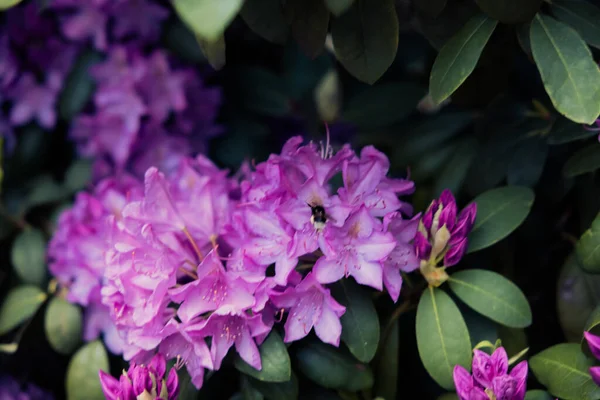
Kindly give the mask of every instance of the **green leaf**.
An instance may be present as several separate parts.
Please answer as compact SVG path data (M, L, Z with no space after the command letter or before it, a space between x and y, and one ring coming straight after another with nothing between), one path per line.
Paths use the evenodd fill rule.
M46 276L46 241L42 232L36 229L28 229L21 232L17 237L13 243L11 253L11 259L14 269L21 280L25 283L40 286L42 285Z
M221 0L217 1L211 0L174 0L173 5L180 18L198 35L205 40L214 41L224 34L226 27L231 23L242 7L244 0Z
M491 271L476 269L469 269L452 274L449 279L449 285L458 298L479 313L503 325L515 328L523 328L529 326L532 321L531 309L525 296L516 285L501 275Z
M552 395L567 400L587 400L598 399L600 396L600 388L592 380L588 370L594 364L582 353L579 345L575 343L564 343L556 345L545 350L532 357L529 361L529 365L539 382L543 384Z
M546 90L554 106L559 112L575 122L591 124L595 121L600 113L600 71L597 66L588 47L574 29L547 16L537 14L531 25L530 38L532 53L543 81Z
M284 18L282 6L280 0L246 0L240 14L242 18L252 31L263 38L274 43L285 44L289 35L289 28Z
M600 145L595 143L596 144L591 145L580 150L570 157L565 164L563 170L563 175L568 178L571 178L585 173L592 172L600 168Z
M589 129L585 129L584 125L575 123L564 117L559 117L553 126L548 136L548 143L552 145L557 145L571 142L588 138L592 136L597 136L599 133Z
M323 0L286 0L284 7L284 15L291 28L292 35L306 55L311 58L316 58L322 51L324 47L329 24L329 12Z
M393 83L386 83L373 86L362 91L353 96L348 100L342 113L342 119L355 125L360 129L375 129L389 126L403 119L415 110L419 101L425 94L425 89L414 83L404 83L397 82Z
M7 295L0 309L0 335L5 334L25 321L35 314L41 304L46 300L47 295L36 286L24 285L12 289Z
M400 334L399 321L395 320L387 336L382 343L375 368L375 379L374 394L379 397L386 399L396 399L397 395L399 360L399 340Z
M516 31L517 37L519 44L524 52L529 56L531 56L531 47L529 35L530 29L530 22L525 24L521 24L516 27Z
M430 287L422 295L418 305L416 319L416 335L419 354L424 366L433 379L444 388L450 390L454 389L453 370L455 365L461 365L467 368L472 364L471 343L466 324L458 308L449 296L440 289Z
M81 53L78 58L68 76L59 98L59 113L62 119L69 121L75 116L80 113L90 100L95 88L95 81L89 72L89 68L101 61L103 57L97 52L88 50Z
M81 342L82 334L82 314L79 307L60 298L55 297L50 302L46 311L45 318L45 330L46 336L53 349L62 354L69 354L73 352Z
M471 18L463 28L444 45L437 57L432 68L430 79L430 93L434 102L440 103L451 95L467 78L472 73L487 42L497 25L496 21L482 14Z
M504 0L500 1L494 0L475 0L480 9L493 18L504 23L510 24L526 22L530 21L535 16L541 5L543 0Z
M297 399L299 390L297 377L292 372L290 379L285 382L268 382L260 381L250 377L248 379L251 386L256 389L268 400L293 400Z
M102 370L108 373L109 369L108 357L104 345L98 340L86 344L75 353L68 366L66 377L66 386L67 400L105 400L100 383L99 376L99 371Z
M553 400L551 396L546 392L542 390L531 390L526 392L525 399L523 400Z
M206 58L201 50L196 36L188 26L178 19L174 19L165 25L163 29L163 39L165 46L175 54L179 58L187 62L195 64L204 63L206 62Z
M498 325L498 335L500 340L502 341L502 345L505 349L509 358L513 357L519 353L524 349L528 348L527 336L522 328L510 328L503 325Z
M248 364L238 356L234 363L235 367L240 371L261 381L274 382L285 382L290 380L291 368L290 360L287 348L279 334L274 329L261 345L259 349L262 365L262 369L258 371Z
M600 304L594 310L588 318L585 324L585 331L598 336L600 335ZM581 347L583 352L589 357L593 357L586 339L582 335L581 343Z
M456 393L445 393L437 398L437 400L459 400L459 399Z
M26 207L31 208L45 204L58 202L66 197L69 193L49 175L43 175L33 181L31 190L28 195L26 202Z
M592 273L600 273L600 214L598 214L592 223L590 228L583 233L576 246L576 252L579 264L584 271Z
M20 3L23 0L0 0L0 10L5 10L14 6Z
M66 171L64 181L64 185L67 189L73 193L82 190L91 182L92 176L92 164L91 160L85 159L78 159L73 162Z
M534 192L530 189L525 187L511 186L506 186L488 191L475 198L474 201L477 205L477 214L474 226L468 238L469 244L468 253L480 250L495 244L515 230L526 218L530 210L534 200Z
M216 70L220 70L225 66L226 62L226 45L224 36L223 35L214 40L205 40L200 37L197 38L199 45L209 64Z
M451 159L446 163L442 171L436 176L433 193L438 197L444 189L449 189L455 194L461 189L470 166L476 154L478 146L476 138L472 137L467 137L458 144Z
M291 106L289 97L286 92L284 82L280 77L265 69L258 67L247 67L238 69L234 78L239 98L241 105L252 111L256 112L262 115L278 117L286 116L290 112Z
M507 183L510 185L520 185L530 187L535 186L541 177L548 154L548 145L546 139L540 136L535 136L523 141L516 147L511 160L508 166L507 175Z
M325 0L325 3L327 7L334 15L339 16L345 12L351 7L355 0Z
M569 25L578 32L585 41L596 48L600 48L600 9L586 1L560 0L553 0L551 4L551 9L554 15L560 20Z
M341 340L347 345L351 353L360 361L366 363L371 361L375 355L379 343L380 329L380 325L376 310L371 297L363 288L352 280L345 279L333 286L332 291L335 299L341 304L346 307L346 311L340 319L342 326Z
M373 374L369 366L358 362L347 352L341 348L337 348L320 342L311 342L302 346L296 353L297 363L298 367L303 374L310 379L321 386L332 389L342 389L352 391L357 391L369 388L373 385Z
M398 17L395 11L395 4L393 0L379 0L373 3L366 0L356 0L353 6L345 13L331 22L331 33L336 57L340 62L353 76L362 81L371 84L375 83L385 72L394 61L398 47L399 33Z

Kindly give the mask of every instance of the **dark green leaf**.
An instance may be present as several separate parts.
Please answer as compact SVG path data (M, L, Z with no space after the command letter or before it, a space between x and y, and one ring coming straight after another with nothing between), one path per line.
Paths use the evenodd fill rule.
M444 146L427 152L420 157L415 163L411 165L411 179L417 182L425 181L436 176L439 172L443 171L444 166L456 151L456 143L453 142Z
M600 388L592 380L588 370L592 365L592 361L582 353L579 345L575 343L562 343L549 348L533 356L529 361L529 365L537 379L545 386L552 395L567 400L587 400L598 399L600 396Z
M289 97L286 92L284 82L280 77L265 69L257 67L240 68L235 77L239 98L243 105L249 109L263 115L280 117L289 114L291 105Z
M351 7L355 0L325 0L325 3L328 8L334 15L338 16L342 14L348 10Z
M244 0L219 0L217 3L212 0L174 0L173 3L175 9L180 18L198 35L203 39L213 41L222 36L226 28L239 12L242 7Z
M525 399L523 400L552 400L552 397L546 392L542 390L531 390L526 392Z
M256 388L251 383L252 378L246 375L241 375L241 394L240 398L244 400L264 400L264 395ZM261 382L254 380L257 382Z
M584 125L575 123L566 118L560 117L554 124L548 136L548 144L555 145L567 143L588 138L592 136L597 136L599 133L589 129L585 129Z
M543 171L548 153L548 145L544 137L539 136L535 136L523 141L516 147L511 160L508 166L507 173L507 183L510 185L520 185L530 187L535 186L539 180Z
M198 391L195 387L191 381L191 378L186 368L182 368L177 372L179 380L179 391L178 395L177 400L198 400Z
M468 253L480 250L490 246L496 243L507 236L519 226L526 218L530 210L534 200L534 194L532 190L528 188L515 186L507 186L488 191L475 198L474 202L477 204L477 214L474 226L468 238L469 242Z
M501 324L516 328L524 328L531 324L532 317L530 307L525 296L516 285L501 275L491 271L476 269L470 269L451 274L449 281L450 287L456 296L476 311Z
M585 173L592 172L600 168L600 145L594 144L580 150L570 157L565 164L563 171L563 175L569 178L577 176Z
M167 24L163 31L163 40L167 48L175 53L175 55L185 61L192 63L202 63L206 62L206 58L203 54L195 35L188 26L184 24L179 20L176 20L168 24Z
M387 336L382 343L375 368L375 379L374 394L384 399L396 399L397 395L399 360L399 341L400 333L398 320L395 320Z
M43 175L32 182L32 187L27 199L27 207L30 208L45 204L58 202L68 196L69 192L55 181L50 175Z
M98 53L94 51L84 51L79 57L75 63L65 82L65 84L59 98L59 111L61 118L69 121L75 116L81 112L90 99L94 91L95 83L89 72L90 67L102 60L102 56Z
M600 9L586 1L560 0L553 0L551 4L552 11L557 18L569 25L577 31L585 41L596 48L600 48Z
M492 0L476 0L476 2L481 9L483 11L491 17L501 22L510 24L526 22L530 21L535 16L541 5L543 0L504 0L500 1Z
M284 14L288 22L291 26L292 35L298 43L307 56L314 58L322 52L327 34L329 22L329 13L323 0L286 0L284 7Z
M92 163L90 160L82 159L78 159L72 163L66 172L64 180L64 186L72 192L76 192L82 190L91 182L92 174Z
M584 271L591 273L600 273L600 214L598 214L592 223L590 228L583 233L576 246L576 253L578 258L579 264Z
M525 23L527 24L522 24L517 26L516 31L517 37L519 44L523 50L527 55L531 56L531 47L529 35L530 29L530 23Z
M291 366L289 355L287 349L280 336L274 329L259 347L262 365L262 369L258 371L248 364L238 356L235 361L235 367L240 371L261 381L274 382L285 382L290 380Z
M4 300L0 309L0 335L3 335L19 325L32 316L46 299L47 295L36 286L25 285L16 287L9 292Z
M4 10L12 7L20 3L23 0L0 0L0 10Z
M21 280L25 283L40 286L42 285L46 276L46 241L42 232L36 229L28 229L21 232L14 241L11 252L11 259L14 269Z
M498 22L484 15L476 15L454 36L448 41L440 51L433 65L430 77L430 93L435 103L440 103L451 95L467 78L475 68L482 51L495 28Z
M437 400L459 400L459 399L456 393L445 393L437 398Z
M300 100L306 96L312 94L319 82L324 76L334 65L333 59L327 54L322 54L315 59L309 59L295 43L290 43L285 50L283 61L283 66L285 70L283 76L284 84L287 94L292 98L296 100Z
M589 332L594 335L600 336L600 306L597 306L588 318L585 324L585 331ZM582 339L581 343L582 347L582 351L589 357L593 357L586 339L582 335Z
M370 295L359 285L352 280L345 279L341 281L332 288L333 295L338 302L346 307L346 311L340 319L342 326L342 332L341 339L348 347L350 351L359 361L367 363L372 360L376 352L379 341L380 327L378 316Z
M255 388L268 400L294 400L298 398L298 393L299 389L298 384L298 380L293 372L290 379L285 382L266 382L257 380L253 378L248 378L251 386Z
M250 28L250 29L263 38L272 42L282 44L286 42L289 35L289 28L284 18L282 6L280 0L246 0L240 14L242 18Z
M480 13L480 10L477 6L474 1L465 0L459 1L451 0L451 5L446 7L445 3L441 12L433 7L432 12L418 13L416 15L419 27L425 37L435 49L439 50L455 35L466 25L470 18ZM432 7L441 0L416 0L415 3L422 3Z
M341 349L319 342L311 342L304 345L296 353L298 367L303 374L310 379L321 386L332 389L342 389L352 391L363 390L369 388L373 385L373 374L369 366L358 362L348 353Z
M205 40L199 37L198 38L198 42L200 47L208 62L215 70L219 70L225 66L226 62L226 45L224 36L220 36L214 40Z
M331 27L331 33L337 59L351 74L361 81L372 84L380 78L394 61L398 47L399 25L395 9L395 4L393 0L379 0L373 3L366 0L356 0L353 6L341 16L332 20Z
M503 325L498 325L498 331L499 339L502 341L502 345L505 349L507 353L509 358L513 357L524 349L528 347L527 337L523 329L519 328L510 328Z
M590 50L574 29L547 16L537 14L531 25L530 38L533 56L543 81L545 88L555 107L559 112L575 122L591 124L595 121L600 113L600 71L592 57Z
M66 382L66 386L67 400L105 400L102 390L99 378L99 370L109 372L109 366L107 353L102 343L98 340L86 344L77 351L71 360L67 369Z
M453 156L445 165L442 171L437 176L434 187L434 195L439 196L444 189L448 189L455 193L457 193L461 189L469 168L478 148L476 139L472 137L468 137L460 142L456 148Z
M458 308L449 296L440 289L431 287L422 294L417 310L416 323L416 335L419 354L425 368L435 381L444 388L450 390L454 389L453 370L455 365L461 365L467 368L471 365L471 343L466 324Z
M355 125L360 129L375 129L391 125L403 119L415 110L416 106L421 98L425 95L425 90L421 87L413 83L401 83L388 83L376 85L356 94L349 99L342 113L342 119Z
M69 354L73 352L81 342L82 334L82 315L80 310L77 306L59 298L53 298L50 302L46 311L45 318L45 328L46 336L53 349L62 354Z

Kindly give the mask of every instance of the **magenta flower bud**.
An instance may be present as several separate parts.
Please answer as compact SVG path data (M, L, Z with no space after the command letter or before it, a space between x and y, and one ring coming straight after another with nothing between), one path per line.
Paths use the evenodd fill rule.
M510 373L510 376L514 378L517 383L514 398L519 400L524 399L526 391L526 384L528 372L528 366L527 361L522 361L514 367Z
M600 386L600 367L591 367L589 371L592 378L596 385Z
M110 375L101 370L99 372L99 377L102 389L106 399L111 400L116 400L121 390L120 386L119 381Z
M179 384L178 380L178 376L176 371L174 368L169 371L168 377L166 383L166 388L170 398L176 399L178 395L179 389L178 384Z
M596 359L600 359L600 336L597 336L591 333L586 331L585 333L584 331L584 336L588 343L588 345L592 353Z
M447 267L455 265L460 261L466 252L468 246L468 242L466 238L463 238L457 243L452 244L452 238L450 241L448 250L444 257L444 265Z
M477 210L477 203L471 203L464 208L460 213L458 217L457 222L452 232L453 234L458 236L467 237L473 227L475 221Z
M456 202L454 197L452 193L449 189L444 189L440 195L440 200L439 200L443 207L446 207L453 204L456 205Z
M414 241L415 251L418 258L422 260L427 260L431 253L432 247L429 242L421 232L417 232L415 236Z
M502 375L494 378L492 384L492 388L497 400L510 400L514 399L517 391L517 383L515 379L508 375Z
M470 393L473 388L473 378L465 368L459 365L455 365L453 372L453 377L457 394L461 399L470 399Z
M428 233L429 232L430 232L433 222L434 214L437 212L439 203L438 200L433 200L423 216L422 219L423 224Z
M457 208L456 203L449 203L443 207L439 215L438 229L445 226L451 233L455 227L456 221L457 212Z

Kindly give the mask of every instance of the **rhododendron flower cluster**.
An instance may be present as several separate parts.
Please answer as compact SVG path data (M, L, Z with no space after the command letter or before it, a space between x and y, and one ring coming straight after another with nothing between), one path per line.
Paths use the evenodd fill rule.
M474 355L472 365L472 376L466 369L459 365L455 366L453 375L456 388L460 400L487 400L491 399L504 400L523 400L525 397L528 368L527 361L523 361L516 365L509 373L508 370L509 366L507 354L503 347L498 347L491 356L480 350L474 350Z
M132 400L137 399L152 400L156 399L165 400L176 400L179 391L178 382L178 377L175 369L171 369L165 380L166 366L166 361L163 355L157 353L147 366L141 365L131 364L127 372L124 371L118 380L103 371L99 371L100 380L105 397L110 400Z
M63 214L51 246L52 270L62 284L69 287L69 298L83 305L96 300L97 291L119 334L125 359L140 363L148 361L157 351L181 367L185 365L196 387L201 387L205 369L218 369L231 346L251 366L261 370L261 361L257 346L267 337L274 324L284 319L285 342L300 340L312 330L324 342L339 346L341 331L340 318L346 309L332 297L328 285L350 276L361 284L380 290L386 289L394 301L398 299L402 283L401 273L415 270L420 265L412 244L420 216L409 219L413 209L398 197L414 192L413 181L388 178L389 162L384 154L367 145L358 155L347 145L335 152L328 146L302 145L302 137L293 137L285 144L280 154L273 155L252 169L245 165L236 178L219 169L203 156L181 159L174 170L163 172L153 166L146 171L143 184L131 179L124 183L110 179L99 184L94 194L80 194L73 209ZM338 189L333 187L332 180L340 176L342 184Z

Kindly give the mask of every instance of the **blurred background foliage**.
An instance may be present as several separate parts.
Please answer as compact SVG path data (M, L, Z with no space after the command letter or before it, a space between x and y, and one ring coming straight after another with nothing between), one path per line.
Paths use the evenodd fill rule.
M600 113L600 73L596 65L600 43L600 10L590 1L503 0L219 0L173 0L183 22L174 15L164 24L161 44L172 54L200 68L207 62L218 70L207 81L224 89L224 102L218 118L226 133L211 140L207 152L220 165L235 171L244 160L264 160L292 135L303 134L308 140L324 141L327 123L334 144L375 145L391 158L393 175L409 175L418 188L412 199L417 211L422 210L446 187L453 191L462 205L497 185L527 186L535 190L536 200L524 224L512 235L492 247L466 257L460 268L484 268L499 272L517 284L525 292L534 316L532 325L524 330L503 328L468 309L462 310L474 343L501 338L510 356L529 345L531 355L564 340L579 342L589 316L600 303L600 270L584 269L574 250L582 234L589 229L600 210L600 148L596 133L584 125L593 123ZM60 314L81 320L66 304L57 304L45 295L49 284L44 249L60 210L71 202L74 193L90 184L90 161L78 159L66 132L70 120L89 99L94 89L87 68L100 58L92 52L81 54L59 99L60 122L51 134L34 124L18 127L16 149L2 159L2 206L0 210L0 291L4 310L13 307L19 313L0 319L0 368L54 390L58 398L64 398L64 377L73 347L48 333L60 327L47 327L48 313L62 307ZM435 398L443 393L418 361L413 310L404 313L392 330L398 355L385 367L398 370L387 383L403 397ZM208 379L198 398L228 398L241 390L243 399L260 398L260 382L243 381L239 389L227 383L235 370L229 366ZM330 392L317 387L301 374L301 398L358 398L355 394ZM27 302L5 295L19 283L27 284ZM382 315L389 315L393 307L387 300L378 299ZM121 370L120 360L109 359L114 370ZM532 377L528 388L542 388ZM5 8L17 2L3 0L0 5ZM183 390L182 399L196 398ZM74 325L66 320L61 327Z

